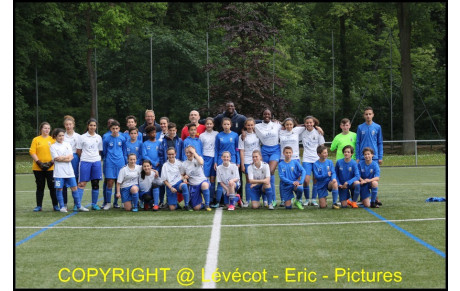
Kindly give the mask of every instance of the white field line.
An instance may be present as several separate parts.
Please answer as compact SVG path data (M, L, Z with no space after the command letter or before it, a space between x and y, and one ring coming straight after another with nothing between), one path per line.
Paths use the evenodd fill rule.
M422 219L412 219L390 220L357 221L341 222L323 222L301 223L273 224L253 224L231 225L220 225L219 230L220 235L220 227L227 227L231 228L244 227L257 227L280 226L286 227L287 226L305 226L328 225L362 224L380 223L393 222L416 222L431 221L444 220L447 218L426 218ZM203 225L195 226L197 225L165 226L55 226L48 229L163 229L186 228L214 228L214 223L213 221L213 225ZM15 229L39 229L44 228L47 226L16 226ZM217 213L220 212L222 217L222 210L218 209L214 218L214 221L216 220Z
M222 208L218 208L214 216L211 234L207 255L204 273L204 278L202 278L203 282L202 288L212 288L212 289L216 288L216 283L211 279L212 273L216 270L218 261L219 248L220 240L220 235L222 216Z

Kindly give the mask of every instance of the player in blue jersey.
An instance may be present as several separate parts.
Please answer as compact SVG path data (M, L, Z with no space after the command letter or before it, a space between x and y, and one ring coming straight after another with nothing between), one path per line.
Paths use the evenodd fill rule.
M138 165L141 165L142 159L142 141L138 139L139 134L138 133L138 129L135 127L133 127L128 130L129 136L128 134L129 139L126 140L126 152L128 156L131 152L136 154L137 162ZM126 159L127 161L127 156Z
M237 133L230 131L231 126L231 122L230 118L225 117L222 121L222 126L224 130L218 134L217 134L215 142L215 154L214 169L217 170L217 166L223 163L221 157L223 152L226 151L230 152L231 156L231 162L236 164L238 168L240 165L240 159L238 147L238 137Z
M101 136L103 142L107 136L111 135L110 126L113 121L115 121L115 119L113 118L109 118L107 121L107 132L105 133ZM102 189L103 195L103 204L101 205L106 205L106 197L105 193L107 192L107 183L106 178L104 178L103 183L103 191ZM115 196L114 201L114 206L115 208L119 208L118 204L117 206L117 200L118 200ZM105 173L105 163L102 163L102 173ZM101 158L104 159L104 157L102 154Z
M162 130L157 132L156 141L157 139L160 143L163 141L164 137L168 135L168 126L169 122L170 122L168 117L161 117L159 121L160 127L161 129Z
M361 195L361 199L365 207L379 208L379 204L377 204L378 184L380 177L380 169L377 161L373 160L374 153L372 148L367 147L363 149L364 160L359 161L358 167L360 173ZM369 196L370 198L370 204L369 201ZM368 192L371 191L371 194Z
M350 144L343 147L342 152L345 158L337 160L335 168L337 179L339 191L339 197L343 209L349 205L353 208L358 208L357 201L359 197L360 191L360 176L358 168L358 165L355 160L352 159L353 152L353 148ZM353 193L350 195L350 190ZM350 196L352 198L353 199L349 200Z
M109 210L111 205L112 188L113 188L116 178L117 180L120 169L124 167L127 163L127 159L126 142L125 138L119 133L120 129L120 124L116 120L111 123L110 128L111 134L105 137L103 141L104 172L104 175L106 179L106 184L107 188L104 194L106 203L103 207L104 210Z
M160 142L156 140L156 130L155 126L148 126L145 128L145 132L148 137L148 140L144 141L143 145L142 146L142 159L145 160L147 159L151 161L154 169L158 171L159 171L160 163L160 158L159 154L160 146Z
M205 124L206 130L200 134L199 139L201 140L203 148L203 155L204 163L203 167L204 173L210 182L210 197L213 202L212 208L215 204L215 198L216 200L215 194L216 184L215 186L216 171L214 168L215 142L218 132L214 130L214 118L210 117L205 119Z
M327 159L328 155L328 150L326 146L322 145L317 147L317 152L319 159L313 165L313 172L316 182L319 200L319 204L320 208L326 208L327 204L326 199L328 195L328 191L332 191L333 204L332 207L334 209L341 209L336 204L338 197L338 186L334 166L332 160Z
M283 152L284 160L281 161L278 166L278 170L280 179L280 192L281 200L285 201L285 209L292 209L291 199L294 197L292 192L296 192L296 200L294 204L300 209L304 210L301 200L303 192L303 188L302 184L305 178L306 173L304 168L300 164L299 160L295 159L291 159L293 154L293 149L289 146L284 146Z
M273 196L275 195L270 182L270 169L268 164L262 161L262 155L260 150L254 150L252 154L252 159L253 163L248 166L248 175L249 193L253 209L259 208L260 204L259 202L261 197L265 195L268 201L272 201L274 200ZM275 210L271 202L268 206L268 210Z
M196 124L191 123L187 125L187 126L189 134L190 135L183 140L182 152L182 156L181 161L185 161L187 158L185 154L185 150L189 145L193 146L196 150L197 154L203 157L203 148L202 143L198 136L197 135L197 128Z
M372 107L366 107L364 110L364 116L365 122L359 125L356 134L356 148L357 162L359 163L360 160L364 160L363 149L369 147L374 150L375 155L373 156L373 160L377 161L380 166L383 162L383 138L381 126L373 121L374 113Z
M128 142L131 139L129 130L132 128L137 128L137 121L136 117L132 115L128 115L126 118L126 123L127 129L123 134L123 135ZM139 130L138 132L137 138L141 143L143 142L142 138L142 134L139 134ZM141 164L141 160L138 155L137 159L138 157L137 163Z

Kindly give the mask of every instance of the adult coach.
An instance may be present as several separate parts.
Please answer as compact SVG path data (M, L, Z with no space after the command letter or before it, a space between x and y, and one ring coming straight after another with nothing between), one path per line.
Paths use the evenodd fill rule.
M189 115L189 119L190 123L195 124L197 127L197 137L206 130L206 126L203 124L201 124L199 123L200 119L200 115L198 111L194 110L192 110ZM188 130L188 126L186 125L185 125L182 130L181 133L181 139L184 140L190 135Z
M225 117L230 118L231 122L231 126L230 130L237 133L238 135L239 136L244 128L244 124L247 118L243 115L238 113L235 109L235 106L233 102L229 101L228 101L225 106L226 106L226 111L218 115L214 118L214 123L217 127L217 131L219 132L223 131L222 124L222 119Z
M144 142L149 139L149 138L146 132L145 133L145 128L150 125L155 126L156 130L156 132L161 132L162 130L159 124L155 122L155 115L153 110L147 109L145 112L145 123L139 127L139 133L143 134L142 135L142 141Z

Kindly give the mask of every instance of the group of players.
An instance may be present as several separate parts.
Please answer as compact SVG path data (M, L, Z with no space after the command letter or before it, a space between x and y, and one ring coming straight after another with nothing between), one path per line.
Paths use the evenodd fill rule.
M124 210L136 212L140 209L157 211L161 208L210 211L215 208L225 205L228 210L234 210L235 206L259 208L262 204L272 211L278 204L275 187L275 171L278 167L280 207L304 209L308 205L326 209L328 192L332 192L332 208L337 209L348 207L358 208L359 197L364 207L378 207L382 204L377 198L379 177L383 156L383 141L381 127L373 121L374 113L371 107L364 108L365 122L358 126L357 133L350 132L350 121L344 118L340 125L342 132L335 137L331 146L332 151L337 150L337 161L335 165L328 159L328 151L318 119L308 115L301 126L294 119L288 118L281 123L273 119L270 109L264 110L262 120L256 120L237 113L232 102L227 102L225 113L201 120L197 111L190 112L190 123L183 128L179 138L176 124L163 117L156 124L153 110L145 110L145 123L138 128L136 118L131 115L125 118L128 130L121 134L119 121L108 119L108 131L102 137L96 133L97 122L94 118L87 121L87 133L80 135L74 131L75 121L71 116L64 116L64 129L57 128L51 133L50 123L44 122L40 125L40 135L33 139L30 149L37 188L36 195L37 205L34 211L41 211L45 185L47 181L54 211L67 212L67 188L71 188L75 211L90 211L81 203L86 183L91 182L91 208L95 210L119 208L119 199ZM102 207L98 205L99 184L104 174ZM245 198L242 194L242 173L246 176ZM300 142L303 146L303 160L300 164ZM111 202L114 185L115 189L114 203ZM310 200L310 187L312 183L312 191Z

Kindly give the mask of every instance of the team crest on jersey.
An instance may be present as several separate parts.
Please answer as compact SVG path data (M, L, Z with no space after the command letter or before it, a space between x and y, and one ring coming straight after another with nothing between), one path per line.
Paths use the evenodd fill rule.
M232 140L234 139L230 138L230 142L232 142Z
M330 169L330 167L328 165L327 168L328 172Z
M113 147L113 142L109 143L109 146L112 147Z
M375 135L375 130L372 130L371 134L374 135Z
M339 171L343 171L343 167L338 168L341 170Z
M137 152L139 148L137 147L135 147L135 149Z
M366 134L365 133L364 129L362 132L362 135Z
M370 169L370 173L373 173L373 169Z
M362 171L364 174L365 170L366 169L361 169L361 173Z
M291 167L291 172L294 172L294 167Z
M122 145L120 140L118 143L118 146L121 146Z
M349 167L348 170L350 173L352 171L352 167Z
M150 150L150 146L147 146L147 150Z
M158 146L156 146L156 150L158 150Z
M223 142L223 138L220 138L220 141Z

